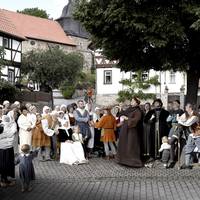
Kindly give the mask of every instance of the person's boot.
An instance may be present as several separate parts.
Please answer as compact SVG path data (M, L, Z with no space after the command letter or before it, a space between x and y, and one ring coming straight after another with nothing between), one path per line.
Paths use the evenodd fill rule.
M45 147L45 159L43 160L48 161L52 160L51 159L50 154L50 148L49 147Z
M110 157L109 156L105 156L105 160L110 160Z
M180 168L181 169L192 169L194 167L190 165L183 164Z
M175 162L170 162L167 168L173 168L175 166Z

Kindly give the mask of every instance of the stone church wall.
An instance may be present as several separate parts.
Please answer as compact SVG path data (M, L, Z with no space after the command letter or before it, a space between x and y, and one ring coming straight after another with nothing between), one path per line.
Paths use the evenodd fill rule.
M72 52L76 50L76 47L74 46L72 46L61 44L49 42L37 40L30 39L26 41L23 41L22 46L22 52L25 53L32 50L46 50L52 47L55 47L59 46L59 48L66 52L67 53L68 53Z
M87 69L91 69L91 68L93 65L93 55L92 51L88 49L88 44L89 46L90 42L88 39L77 37L71 36L67 36L73 39L72 40L76 43L74 44L78 45L76 47L76 51L81 53L84 57L84 67L87 71Z

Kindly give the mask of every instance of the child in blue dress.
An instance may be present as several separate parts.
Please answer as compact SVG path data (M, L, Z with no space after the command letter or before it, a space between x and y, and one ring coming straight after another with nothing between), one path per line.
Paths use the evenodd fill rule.
M33 151L35 152L30 152L30 146L27 144L23 144L21 148L22 153L20 154L16 160L16 164L19 164L19 174L21 185L21 191L24 192L26 191L24 190L31 191L32 189L31 184L30 184L32 180L35 180L35 176L34 167L32 161L37 155L39 150Z

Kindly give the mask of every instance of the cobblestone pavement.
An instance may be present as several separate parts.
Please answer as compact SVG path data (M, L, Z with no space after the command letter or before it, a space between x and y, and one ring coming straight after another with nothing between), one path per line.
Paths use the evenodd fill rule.
M110 200L127 199L150 200L193 200L200 200L200 168L197 167L191 170L163 169L161 164L157 163L155 168L144 168L136 169L124 167L117 164L113 161L107 161L100 158L92 158L88 165L70 166L53 161L45 162L40 162L36 160L34 162L37 179L34 182L32 192L21 193L18 178L17 166L16 169L16 174L17 182L16 186L8 188L0 188L0 200L33 200L72 200L87 199L96 200L101 199Z

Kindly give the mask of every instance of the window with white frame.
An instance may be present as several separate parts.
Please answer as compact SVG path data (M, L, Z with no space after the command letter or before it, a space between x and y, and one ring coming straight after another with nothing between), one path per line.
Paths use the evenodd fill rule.
M14 83L15 81L15 74L14 70L10 69L8 69L8 80L10 83Z
M149 72L148 71L144 71L142 74L141 79L141 81L145 81L149 79ZM132 72L131 75L131 79L134 80L137 78L138 74L134 72Z
M169 83L171 84L175 84L176 82L176 72L172 71L170 71L169 78Z
M112 70L104 70L104 84L112 84Z

